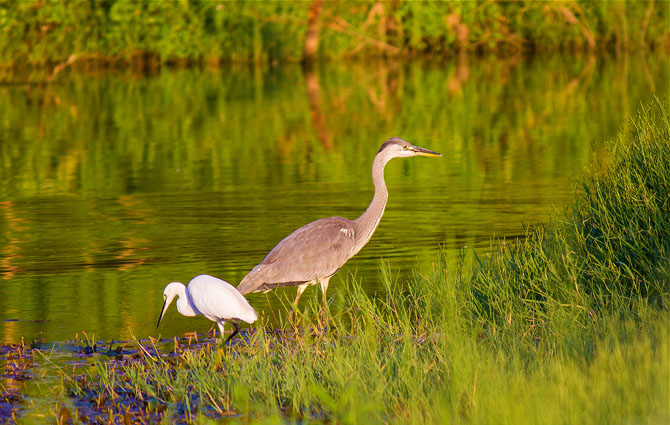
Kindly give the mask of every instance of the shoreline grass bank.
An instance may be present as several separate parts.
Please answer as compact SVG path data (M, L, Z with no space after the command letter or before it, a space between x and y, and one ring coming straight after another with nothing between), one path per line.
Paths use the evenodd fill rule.
M431 270L419 272L408 282L394 280L389 272L383 277L384 291L369 299L355 280L338 289L328 322L319 324L317 293L296 330L267 331L261 327L227 349L206 345L196 350L178 342L161 352L152 347L136 346L141 355L114 360L94 358L85 368L62 372L62 405L70 405L76 421L85 422L76 410L91 406L114 420L171 420L204 422L225 419L232 422L253 423L257 422L414 423L666 423L670 418L670 311L670 120L667 106L658 102L642 109L612 146L613 165L584 178L572 205L546 225L525 230L525 238L512 245L502 244L484 259L466 255L460 262L439 258ZM129 403L137 407L130 416Z
M0 66L66 66L73 61L133 65L180 64L261 63L294 62L312 58L331 59L350 57L447 56L462 52L498 52L503 54L552 51L601 51L622 52L630 50L670 49L670 4L663 2L598 2L584 1L562 2L499 2L495 1L473 2L446 1L438 2L322 1L294 2L193 1L169 2L108 0L103 2L0 2Z

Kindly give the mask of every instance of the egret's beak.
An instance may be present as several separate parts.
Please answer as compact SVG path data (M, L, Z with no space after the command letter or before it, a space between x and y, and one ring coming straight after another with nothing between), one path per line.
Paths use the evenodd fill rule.
M167 300L165 300L162 307L160 315L158 320L157 327L158 328L163 317L166 311L167 304Z
M421 156L436 157L440 157L443 155L442 154L426 149L420 147L414 146L412 146L411 150L417 155Z

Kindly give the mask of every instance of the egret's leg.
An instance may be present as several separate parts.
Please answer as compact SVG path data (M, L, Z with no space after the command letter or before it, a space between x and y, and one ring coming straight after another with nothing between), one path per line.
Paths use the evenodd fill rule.
M233 333L224 341L224 345L226 345L233 337L239 333L240 328L239 324L233 321L231 323L234 325L235 329Z
M216 322L218 326L220 331L221 337L222 339L224 336L224 329L225 321L219 321L217 322Z

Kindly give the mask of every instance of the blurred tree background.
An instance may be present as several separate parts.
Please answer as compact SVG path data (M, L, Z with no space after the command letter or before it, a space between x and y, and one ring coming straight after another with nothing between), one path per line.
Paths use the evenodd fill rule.
M45 66L76 61L149 65L154 64L216 64L238 62L272 63L325 58L431 55L436 57L462 52L494 52L506 55L522 52L604 50L618 52L636 49L670 49L670 3L663 1L562 1L558 2L446 1L436 2L394 1L216 1L186 0L159 2L150 0L28 1L0 0L0 66L41 65Z

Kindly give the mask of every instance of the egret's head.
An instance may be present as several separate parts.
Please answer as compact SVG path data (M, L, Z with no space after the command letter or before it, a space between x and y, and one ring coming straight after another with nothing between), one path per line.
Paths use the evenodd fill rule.
M399 157L424 156L435 157L439 157L443 156L439 153L415 146L405 140L395 137L393 137L385 141L380 148L377 155L381 154L388 159Z
M167 309L176 296L180 293L180 289L185 287L182 283L178 282L170 282L165 288L163 294L164 301L160 315L158 320L157 329Z

